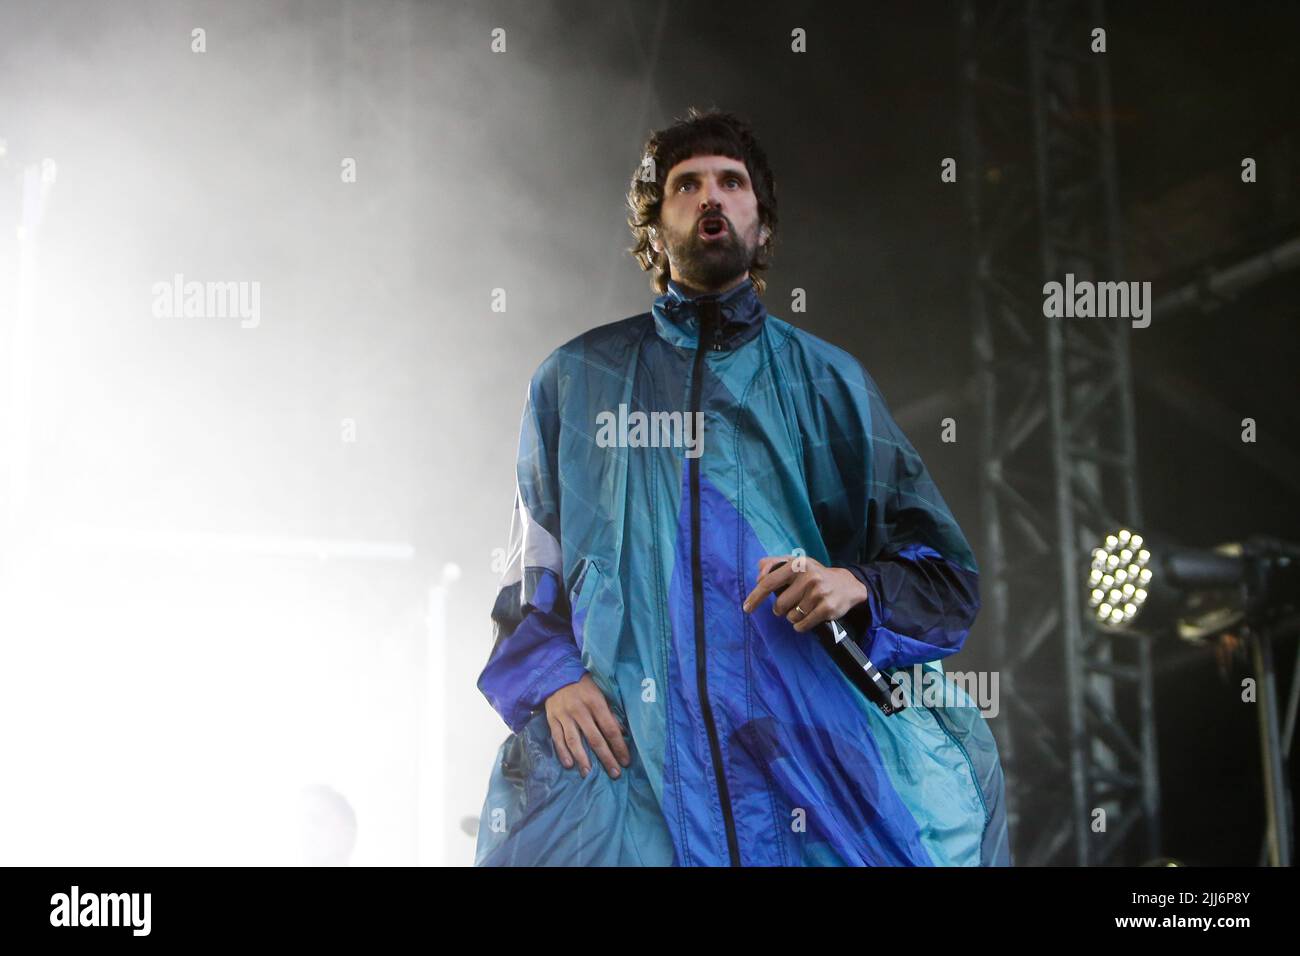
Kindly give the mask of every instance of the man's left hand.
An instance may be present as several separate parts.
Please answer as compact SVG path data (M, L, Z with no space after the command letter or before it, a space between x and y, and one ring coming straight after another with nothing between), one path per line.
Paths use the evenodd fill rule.
M752 612L773 592L785 588L774 603L773 613L787 618L798 632L805 633L822 622L843 617L847 612L868 598L867 588L847 569L827 567L806 556L783 555L766 557L759 559L759 576L757 584L744 601L742 607L746 613ZM775 570L770 568L781 561L787 562ZM796 559L800 570L795 570Z

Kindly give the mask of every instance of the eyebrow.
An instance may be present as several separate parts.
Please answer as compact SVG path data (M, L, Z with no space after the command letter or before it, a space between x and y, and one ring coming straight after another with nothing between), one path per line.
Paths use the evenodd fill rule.
M699 171L692 170L676 173L669 181L669 186L686 179L700 179L702 174ZM725 168L719 172L721 176L735 176L743 182L748 182L748 178L746 174L743 170L736 168Z

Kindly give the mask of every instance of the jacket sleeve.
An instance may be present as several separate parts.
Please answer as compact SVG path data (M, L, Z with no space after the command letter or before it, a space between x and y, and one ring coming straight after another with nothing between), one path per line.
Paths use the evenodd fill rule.
M522 418L516 471L517 485L505 568L491 615L494 633L493 649L476 685L512 731L518 733L555 690L579 680L586 672L573 634L564 579L559 523L559 488L557 466L558 419L552 390L548 388L544 365L530 382Z
M979 611L978 568L969 544L915 449L894 420L869 373L861 369L867 387L863 420L865 470L860 473L864 479L860 561L843 565L865 585L868 599L847 615L849 625L861 636L860 645L878 668L901 667L940 659L960 651Z

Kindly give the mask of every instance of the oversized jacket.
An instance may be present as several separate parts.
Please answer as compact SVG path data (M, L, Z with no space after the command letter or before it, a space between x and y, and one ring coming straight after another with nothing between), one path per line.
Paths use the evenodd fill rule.
M960 650L979 609L978 568L963 533L866 369L850 354L768 313L749 279L725 294L691 298L674 282L647 313L589 330L551 353L530 379L522 422L509 556L492 613L496 640L477 685L512 731L497 754L479 824L477 865L1008 865L1002 772L993 736L975 703L960 690L936 706L924 706L919 688L900 680L911 705L888 717L847 679L824 648L771 611L774 597L748 615L740 605L756 583L761 556L799 554L854 572L869 596L849 617L863 649L883 673L922 664L942 675L941 660ZM592 754L588 776L559 764L543 706L548 695L590 673L626 733L632 764L612 780Z

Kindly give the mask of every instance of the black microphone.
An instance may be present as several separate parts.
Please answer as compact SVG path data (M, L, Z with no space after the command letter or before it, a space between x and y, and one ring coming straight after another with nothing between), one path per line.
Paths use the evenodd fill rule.
M897 682L884 676L874 665L858 645L856 637L841 619L834 619L815 626L812 630L821 645L830 655L840 669L865 696L879 707L887 717L906 707ZM788 562L783 560L772 566L767 573L772 573ZM773 593L780 594L784 587Z

